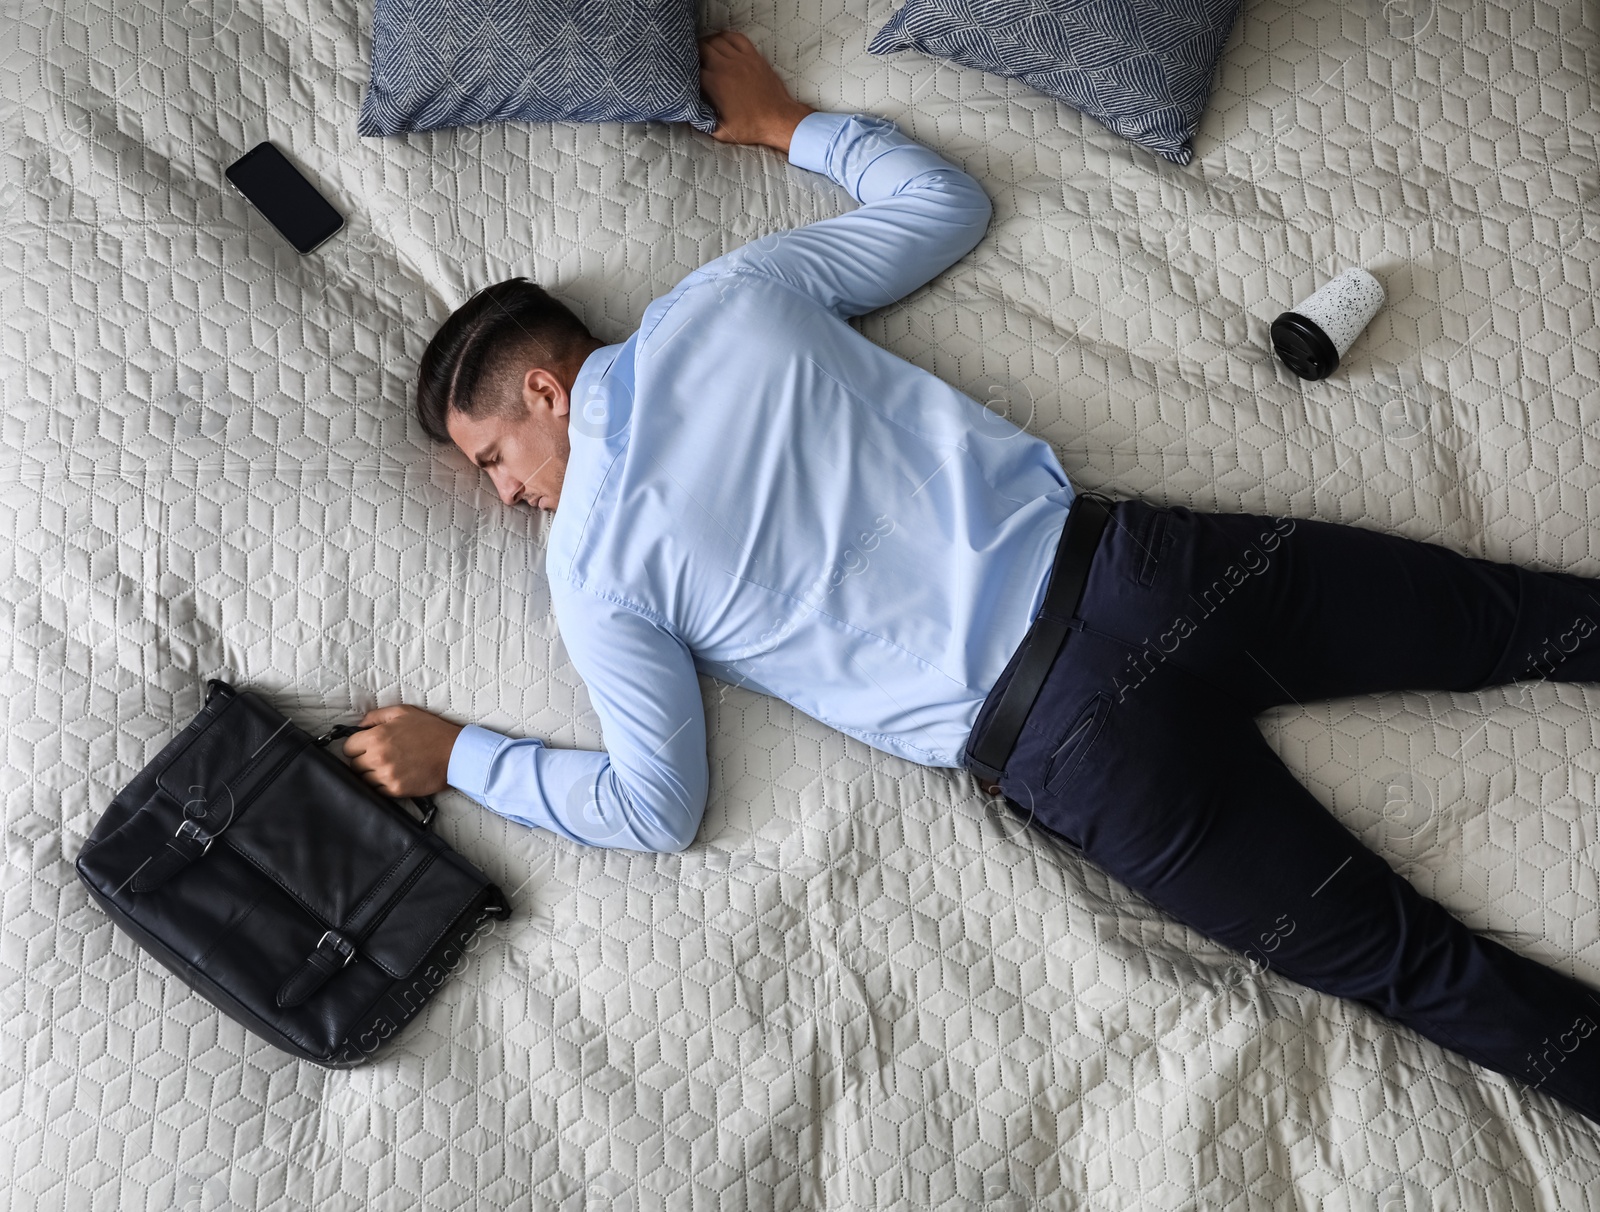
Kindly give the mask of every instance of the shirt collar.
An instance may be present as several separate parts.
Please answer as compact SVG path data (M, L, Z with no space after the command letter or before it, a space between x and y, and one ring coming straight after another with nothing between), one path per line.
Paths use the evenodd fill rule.
M574 381L571 396L575 407L593 385L604 383L617 363L617 359L623 350L631 346L636 339L636 334L623 342L603 346L595 350L587 357ZM627 376L630 391L632 385L631 362L630 357Z
M573 383L568 425L570 449L560 502L552 522L547 558L547 570L554 572L553 557L563 569L570 561L598 499L608 468L627 443L634 402L634 354L637 337L636 333L623 342L602 347L589 354Z

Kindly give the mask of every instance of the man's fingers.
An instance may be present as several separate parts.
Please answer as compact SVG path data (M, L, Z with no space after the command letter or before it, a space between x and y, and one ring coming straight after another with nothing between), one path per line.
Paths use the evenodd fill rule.
M388 762L370 755L360 755L351 761L351 767L367 783L378 790L391 795L397 794L391 766Z
M389 760L388 738L378 728L357 734L347 740L344 752L352 767L361 771L369 771L387 765Z
M375 772L365 771L360 775L369 785L386 794L393 795L392 787L393 785L387 777Z
M343 755L351 770L372 787L390 796L432 793L447 785L448 761L461 727L415 706L397 706L369 712L365 719L370 727L348 739Z
M737 30L725 29L704 36L700 40L701 46L709 46L728 53L736 53L741 50L754 49L754 45L746 35Z
M756 49L747 37L735 31L722 31L701 40L700 46L703 58L709 58L719 64L728 64Z
M369 785L387 795L394 796L399 794L388 730L380 724L406 712L404 707L391 707L369 712L362 722L372 724L377 716L379 725L346 739L344 753L351 769Z

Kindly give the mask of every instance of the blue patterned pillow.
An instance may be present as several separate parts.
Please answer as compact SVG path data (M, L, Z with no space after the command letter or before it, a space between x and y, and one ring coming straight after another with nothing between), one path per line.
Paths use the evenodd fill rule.
M707 133L717 124L714 111L701 95L693 0L374 0L370 83L360 110L358 130L361 135L384 135L503 120L688 121Z
M911 49L1023 81L1070 104L1125 138L1181 165L1192 160L1191 140L1209 96L1214 68L1241 6L1241 0L907 0L870 42L869 51L879 54Z

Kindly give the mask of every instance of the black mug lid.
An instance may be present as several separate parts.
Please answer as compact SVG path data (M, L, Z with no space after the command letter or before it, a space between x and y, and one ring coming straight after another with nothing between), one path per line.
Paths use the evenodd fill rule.
M1271 336L1277 356L1292 372L1303 379L1320 380L1332 373L1339 364L1338 350L1321 328L1308 318L1293 312L1284 312L1271 325Z

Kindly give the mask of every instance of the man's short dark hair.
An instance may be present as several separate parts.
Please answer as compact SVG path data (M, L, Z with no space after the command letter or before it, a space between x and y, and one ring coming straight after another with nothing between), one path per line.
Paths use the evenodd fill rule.
M580 318L536 284L520 276L480 290L447 318L430 342L420 361L416 413L426 433L437 442L450 443L446 416L451 409L469 417L484 415L502 403L474 399L480 383L508 366L514 356L554 370L563 368L590 335Z

